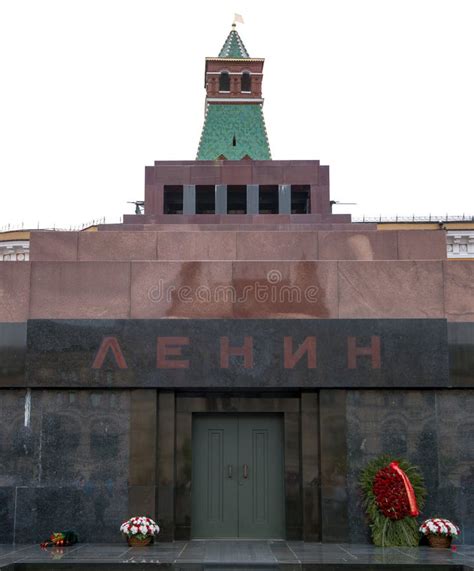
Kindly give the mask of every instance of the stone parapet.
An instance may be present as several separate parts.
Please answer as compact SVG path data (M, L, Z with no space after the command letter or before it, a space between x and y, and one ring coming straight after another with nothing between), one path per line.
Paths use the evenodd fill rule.
M127 261L150 260L199 261L222 260L291 260L295 261L334 260L374 261L379 260L446 260L445 232L440 231L402 231L382 232L362 229L358 226L350 225L347 230L314 230L308 225L301 229L294 226L270 227L265 230L247 226L245 230L238 226L216 230L210 225L194 230L178 225L168 232L163 229L157 230L147 226L127 231L73 232L33 232L31 236L31 261Z

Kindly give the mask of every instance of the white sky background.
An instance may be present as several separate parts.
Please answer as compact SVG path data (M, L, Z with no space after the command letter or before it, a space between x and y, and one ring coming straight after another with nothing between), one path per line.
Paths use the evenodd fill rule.
M144 166L163 159L194 160L203 123L204 101L204 57L217 55L230 29L234 12L242 14L246 23L237 27L251 56L266 58L263 88L265 100L264 111L273 159L317 159L330 166L332 199L358 204L338 207L334 211L373 216L474 213L474 0L294 0L287 2L264 0L0 0L0 227L24 223L26 227L67 227L105 216L108 222L118 222L122 214L134 212L127 200L144 199Z

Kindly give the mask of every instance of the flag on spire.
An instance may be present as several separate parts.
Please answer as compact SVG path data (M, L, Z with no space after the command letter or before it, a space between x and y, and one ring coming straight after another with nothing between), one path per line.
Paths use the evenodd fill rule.
M232 23L239 23L244 24L244 21L242 15L234 13L234 22Z

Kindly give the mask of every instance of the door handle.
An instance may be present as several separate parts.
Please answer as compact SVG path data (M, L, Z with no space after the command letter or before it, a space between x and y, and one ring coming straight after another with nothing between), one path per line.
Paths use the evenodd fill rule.
M248 479L248 466L247 464L243 464L243 477L244 479Z
M232 465L229 464L228 467L228 478L231 479L232 479Z

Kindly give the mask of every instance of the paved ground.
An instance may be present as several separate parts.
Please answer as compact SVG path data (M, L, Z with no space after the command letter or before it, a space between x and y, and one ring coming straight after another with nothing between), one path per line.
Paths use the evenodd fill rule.
M140 548L128 548L126 544L80 544L67 548L50 548L42 551L38 545L0 545L0 569L27 569L24 564L42 564L38 569L74 568L72 564L81 564L80 568L88 569L89 563L95 570L98 563L103 570L131 567L137 571L143 566L163 564L163 568L181 570L193 570L244 569L277 570L294 571L304 569L338 569L340 564L349 568L370 569L376 565L380 570L403 564L407 568L434 569L438 566L446 565L457 571L474 569L474 546L460 546L454 550L436 550L428 547L412 548L377 548L367 545L337 544L323 544L286 541L209 541L162 543Z

